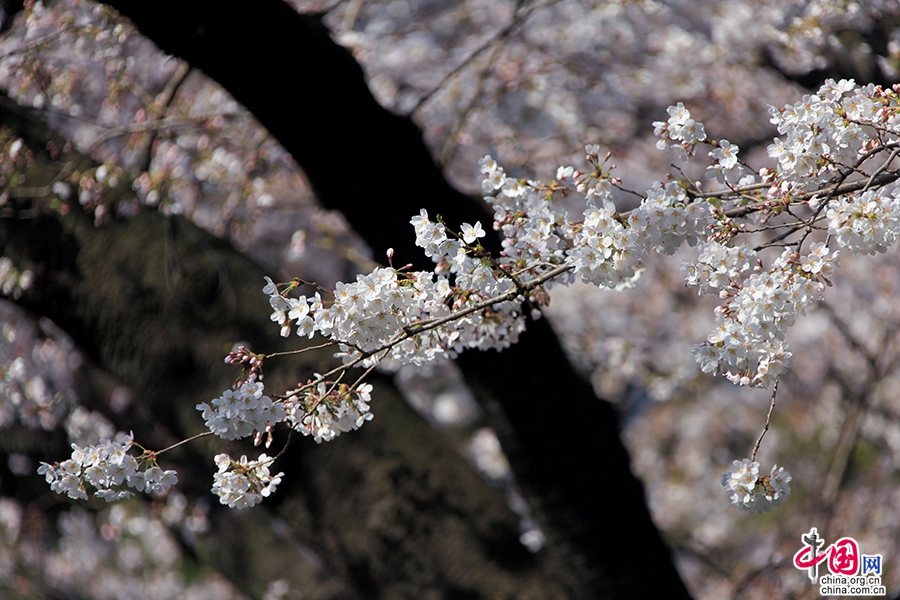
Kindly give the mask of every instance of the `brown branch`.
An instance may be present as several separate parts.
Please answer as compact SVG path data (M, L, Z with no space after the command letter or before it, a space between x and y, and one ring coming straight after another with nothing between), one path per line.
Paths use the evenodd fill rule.
M192 71L192 67L187 62L181 61L172 75L167 82L166 86L151 105L151 110L147 121L156 121L165 117L175 98L176 93ZM150 135L144 136L138 149L138 155L141 157L137 164L140 171L148 171L152 160L152 146L156 135L152 130Z
M560 0L552 0L544 4L535 4L525 10L521 10L525 0L518 0L515 8L513 17L509 23L471 53L445 75L438 84L420 97L416 104L409 113L410 118L435 94L443 88L446 83L468 65L483 52L497 43L494 56L517 27L524 23L535 10L555 3Z
M774 410L778 388L779 381L776 379L774 386L764 428L757 439L750 456L750 461L755 461L757 453L762 441L769 429L771 418Z

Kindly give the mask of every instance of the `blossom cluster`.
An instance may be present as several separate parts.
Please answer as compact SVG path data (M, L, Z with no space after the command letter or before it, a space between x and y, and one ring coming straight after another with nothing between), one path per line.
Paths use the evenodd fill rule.
M829 231L841 246L856 254L865 254L884 253L896 240L900 223L900 187L892 185L878 190L868 190L847 200L833 200L828 204L826 215L829 221Z
M707 293L718 290L720 297L726 298L726 303L717 309L714 329L705 342L695 347L694 352L703 372L725 374L733 383L763 387L774 381L790 364L791 353L785 340L786 329L814 303L821 299L828 278L839 257L839 252L830 253L824 243L813 244L809 255L800 260L796 253L786 249L768 270L762 270L758 261L753 265L757 253L745 246L728 247L712 241L702 245L697 264L685 264L683 268L687 273L687 284Z
M785 333L799 315L820 300L840 253L827 248L830 240L813 244L804 251L803 244L820 212L825 211L830 235L836 244L854 253L884 252L896 239L900 213L895 184L874 187L876 175L883 173L897 154L896 150L870 175L860 168L870 158L894 148L900 139L897 93L872 86L858 87L851 81L827 81L817 94L804 96L799 103L771 110L773 121L785 138L776 138L767 151L776 162L774 169L761 169L758 176L742 176L743 168L736 158L738 148L726 140L715 143L711 155L715 160L706 173L728 184L771 186L758 197L763 225L795 201L793 194L810 191L834 178L838 185L860 170L867 185L841 194L829 191L825 205L817 193L807 203L814 216L804 226L807 233L767 267L752 249L731 239L740 231L722 209L719 219L711 225L707 241L701 244L697 263L684 263L687 285L696 287L700 293L716 293L727 302L717 309L715 328L706 341L693 349L703 372L723 374L736 384L766 387L789 366L791 356ZM686 123L690 113L680 106L670 108L670 123L657 125L662 147L681 138L679 123ZM746 197L734 192L732 196L746 202Z
M875 124L897 130L900 125L896 111L896 103L885 103L882 91L871 84L863 87L856 86L852 80L828 80L816 94L804 95L800 101L781 109L771 108L771 121L784 137L776 137L768 148L768 155L776 161L780 178L793 183L801 189L810 188L824 182L858 160L860 153L871 140L870 132L866 132L866 124Z
M6 361L0 368L0 427L16 420L32 428L42 428L49 431L65 421L75 402L75 393L71 391L61 358L66 355L68 349L52 340L45 340L38 345L30 357L17 356L9 360L10 353L6 351L0 352L0 361Z
M266 277L266 285L263 289L263 293L269 295L270 305L273 311L269 318L280 325L282 337L289 337L291 328L291 321L296 321L298 335L313 335L315 330L315 323L309 316L309 305L305 296L298 298L292 298L278 292L277 286L270 278ZM316 300L320 300L317 294Z
M53 491L60 494L67 494L70 498L84 500L88 498L86 483L95 488L94 495L109 502L130 497L134 494L124 487L129 487L139 492L164 492L177 483L177 473L173 470L164 470L157 466L153 460L142 461L129 453L133 443L132 435L118 435L116 441L104 439L95 445L81 446L72 443L73 451L69 459L57 464L42 463L37 472L44 476Z
M33 274L30 270L18 271L8 257L0 256L0 291L3 295L18 299L24 291L28 290L34 278Z
M214 476L214 482L211 491L219 497L221 504L226 505L232 508L241 509L254 506L270 495L281 482L283 473L271 475L269 467L275 458L262 454L254 461L248 461L246 454L236 461L227 454L222 453L215 457L215 462L218 467L218 471Z
M706 137L705 126L691 118L691 112L680 102L668 108L669 119L665 122L660 121L654 122L654 133L659 139L655 147L663 151L673 147L677 148L682 158L687 159L692 157L698 144L707 143L713 146L713 150L708 155L715 160L706 170L706 178L715 179L720 183L736 184L741 182L746 172L738 160L739 147L725 139L715 142Z
M264 386L261 381L245 381L236 389L227 390L219 397L211 401L211 405L204 402L197 405L197 410L201 411L206 426L216 435L227 440L239 439L250 436L255 432L263 432L285 419L286 413L282 404L273 402L271 398L263 395Z
M586 282L602 287L614 288L632 283L639 276L642 253L638 245L640 241L635 228L628 228L616 219L617 211L607 192L598 201L588 200L589 206L584 212L584 220L581 230L573 236L574 246L566 251L567 260L574 268L573 273Z
M715 161L707 168L705 175L706 179L715 179L720 183L726 183L731 185L738 184L745 182L750 183L755 178L751 175L746 179L744 179L745 171L738 158L739 147L724 139L718 142L715 147L709 154Z
M734 469L722 475L721 481L733 504L742 510L758 513L765 511L769 512L782 503L791 492L789 483L793 477L786 471L775 464L769 474L760 476L758 462L746 458L733 461Z
M625 219L616 209L609 174L600 172L595 160L596 148L588 145L586 152L599 171L591 174L576 172L572 167L560 168L556 176L563 181L574 175L576 192L584 194L586 205L581 223L569 222L565 209L553 204L542 186L535 182L522 183L507 176L491 157L481 160L481 169L485 177L483 189L493 188L500 192L484 199L495 208L495 227L504 233L502 265L512 263L518 269L538 274L555 265L565 264L584 281L602 287L617 288L632 283L640 274L642 259L653 250L671 255L684 242L692 246L705 237L711 223L712 207L705 201L691 201L677 182L653 184L639 206Z
M692 247L707 238L714 223L713 208L708 202L696 199L690 200L680 182L670 182L664 185L656 182L647 192L639 207L631 212L628 220L629 226L635 230L638 236L647 247L644 252L651 248L664 254L671 255L685 242Z
M482 189L487 195L484 200L494 208L494 228L503 233L503 254L500 258L499 263L517 267L536 266L535 274L543 267L561 263L567 246L565 238L574 235L564 209L553 205L550 198L536 185L507 176L503 168L489 155L480 160L480 169L483 176ZM445 238L428 235L431 231L427 221L419 220L416 224L417 244L425 248L426 253L438 262L444 256L451 256L460 252L460 247L452 242L442 245ZM601 188L596 185L584 190L590 198ZM565 181L566 175L561 168L558 176ZM574 174L574 168L568 167L568 174ZM443 234L443 228L437 228L437 234Z
M387 356L398 364L420 364L439 358L454 357L465 348L502 349L515 342L524 327L517 313L518 303L498 302L490 315L476 312L450 320L438 327L424 329L411 335L404 332L421 324L450 315L452 310L461 310L514 289L511 279L498 280L492 270L469 256L459 240L448 240L442 224L429 224L426 212L412 220L417 229L417 242L445 260L447 269L454 273L456 286L452 288L446 276L428 272L404 273L392 268L379 268L351 283L337 283L332 301L326 305L318 291L313 297L290 298L279 291L269 278L263 292L269 294L273 312L270 318L281 325L283 335L295 324L299 335L311 336L316 333L341 344L340 358L346 363L376 364ZM475 240L482 231L479 224L472 226L462 236Z
M307 390L300 397L293 395L284 402L288 421L292 428L308 436L312 436L317 443L331 440L345 432L358 429L365 422L372 419L369 403L371 399L372 384L363 383L353 389L345 384L335 384L330 387L324 382L320 382L312 389Z
M655 135L660 138L656 144L657 149L666 150L673 146L678 148L683 157L690 157L696 144L707 139L704 125L691 118L690 111L686 109L682 102L678 102L676 105L668 107L669 119L665 122L658 121L653 123Z

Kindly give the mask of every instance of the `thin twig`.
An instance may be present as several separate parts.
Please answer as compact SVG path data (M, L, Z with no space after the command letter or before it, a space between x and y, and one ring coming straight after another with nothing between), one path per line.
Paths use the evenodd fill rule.
M205 431L178 442L170 446L158 451L152 453L157 456L164 453L169 451L177 447L192 441L208 435L212 435L213 431Z
M770 406L768 411L764 428L756 441L750 457L750 461L755 461L757 453L762 441L769 429L771 418L775 405L779 380L776 379L771 399Z
M303 353L309 351L326 348L337 344L337 342L333 340L325 343L313 346L308 346L297 350L276 352L268 354L264 354L262 358L266 359L279 356L283 356Z
M0 61L20 53L24 53L34 49L38 49L43 45L52 40L60 37L64 34L73 31L81 29L87 29L86 27L66 26L62 28L35 40L26 43L3 54L0 54Z
M474 91L468 103L455 119L455 125L451 128L446 137L438 156L439 164L444 165L449 164L459 146L456 139L466 122L477 102L489 73L489 69L482 69ZM497 44L488 60L488 64L494 64L503 44Z
M900 152L900 148L896 148L891 154L887 160L883 163L881 167L874 172L868 180L865 187L864 186L863 191L868 190L871 186L876 177L886 170L890 164L897 156Z
M385 349L382 355L375 364L371 365L365 372L361 374L359 378L351 385L351 389L355 389L378 365L379 362L384 359L389 349Z
M219 116L226 117L233 117L238 115L227 113L213 113L188 117L175 117L138 123L131 123L126 125L109 128L92 141L89 152L94 150L100 144L112 138L133 133L142 133L176 126L193 125L209 120Z
M501 46L514 30L526 20L536 9L545 7L553 3L557 0L543 4L537 4L520 11L525 0L519 0L516 6L513 17L509 23L471 53L443 77L440 82L429 91L422 95L409 113L410 118L442 88L452 78L483 52L495 44Z

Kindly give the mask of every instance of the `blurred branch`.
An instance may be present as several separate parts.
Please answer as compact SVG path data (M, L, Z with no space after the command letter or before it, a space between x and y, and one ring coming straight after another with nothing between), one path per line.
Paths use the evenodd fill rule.
M452 127L444 141L438 154L438 162L443 165L447 165L452 158L458 146L456 138L462 128L467 120L469 115L479 99L484 83L489 75L490 69L486 68L481 70L476 86L471 98L464 108L456 118L454 126ZM488 61L489 65L493 64L502 48L502 44L497 44L494 48ZM410 115L421 105L421 100L420 102Z
M470 64L473 60L490 47L497 45L488 64L488 68L493 64L493 60L504 43L517 28L522 25L535 10L549 6L558 2L560 0L550 0L544 3L537 3L524 9L522 8L527 0L517 0L513 17L508 24L483 43L446 74L432 89L421 96L407 116L413 117L418 110L446 85L448 81ZM485 80L487 69L481 73L481 81Z
M868 350L861 341L857 339L850 329L849 325L839 316L828 301L823 300L819 303L822 308L828 315L830 319L847 344L853 349L857 351L866 361L873 375L880 374L877 362L877 353L873 353Z
M835 443L824 479L819 489L818 502L819 509L825 518L822 529L827 530L832 518L835 504L839 493L844 483L850 462L850 457L857 442L865 415L865 408L869 401L871 391L875 383L871 377L867 380L864 390L853 393L844 378L832 371L830 375L838 384L844 392L849 408L841 426L837 441Z
M858 440L867 409L876 388L884 375L884 371L879 367L877 358L882 352L870 352L853 334L849 327L830 305L824 300L821 304L845 342L865 360L868 367L868 371L861 389L857 389L839 372L832 366L829 371L829 377L837 383L843 391L849 407L841 427L824 480L820 488L819 505L825 516L825 524L822 529L827 529L832 517L837 497L844 482L850 465L850 458ZM886 336L882 341L882 351L890 339Z
M219 113L214 113L187 117L173 117L137 123L130 123L125 125L109 128L95 138L89 147L89 151L94 151L101 144L113 138L134 133L154 132L171 127L195 125L219 116L233 116L231 115L223 115Z
M165 117L175 98L176 93L193 69L187 62L181 61L168 81L162 92L157 96L147 117L147 121L156 121ZM152 160L152 147L156 134L152 132L141 140L138 150L139 159L137 163L139 171L148 171Z
M55 30L54 32L21 45L0 55L0 60L4 59L33 50L39 49L45 44L60 37L64 34L80 28L68 25Z

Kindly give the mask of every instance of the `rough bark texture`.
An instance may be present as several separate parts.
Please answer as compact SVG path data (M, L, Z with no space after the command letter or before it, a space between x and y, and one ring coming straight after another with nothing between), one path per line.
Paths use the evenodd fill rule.
M317 18L298 15L279 0L199 2L151 2L113 1L108 3L133 20L138 29L165 50L183 58L221 83L279 139L304 169L324 206L341 210L355 228L379 254L390 245L397 250L396 262L423 262L413 246L407 219L423 207L453 223L485 219L481 203L449 187L430 157L414 124L379 107L366 88L360 67L345 50L335 45ZM464 374L492 415L519 481L536 508L558 558L567 561L572 585L570 597L656 597L663 588L672 597L688 596L647 510L642 486L631 473L628 457L619 439L617 418L610 404L596 400L589 385L573 371L547 321L533 322L517 348L501 353L468 353L460 361ZM172 378L204 373L190 356L177 356L167 368ZM102 360L121 351L114 340L110 350L85 334L86 343L94 343ZM322 499L323 505L333 510L336 499ZM421 499L412 505L423 509L431 503ZM366 578L349 572L360 583Z

